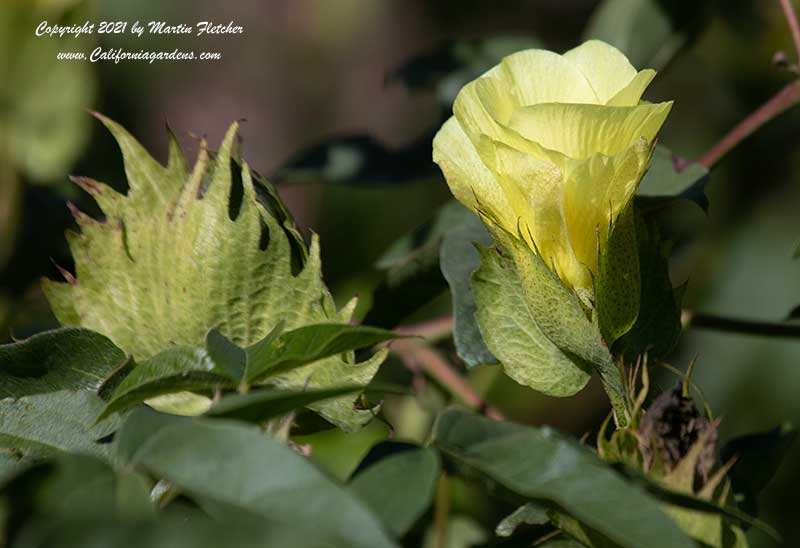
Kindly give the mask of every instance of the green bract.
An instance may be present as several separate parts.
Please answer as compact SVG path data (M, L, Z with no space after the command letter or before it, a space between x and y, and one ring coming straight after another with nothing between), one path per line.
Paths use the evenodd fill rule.
M137 360L144 360L175 346L202 346L208 329L215 328L242 348L264 339L276 326L288 331L309 324L349 322L354 302L338 312L321 276L318 238L314 235L308 251L272 190L265 187L271 202L259 195L248 165L231 159L231 151L237 129L235 124L229 129L217 154L211 154L203 142L196 165L190 171L180 148L171 134L168 166L162 166L121 126L98 114L117 141L122 151L129 190L124 196L106 185L84 177L74 180L94 197L106 217L100 222L73 208L81 232L66 234L76 265L76 277L65 273L66 284L44 280L44 290L59 321L66 325L80 325L103 334ZM320 388L336 384L367 384L386 354L380 353L367 362L357 363L350 351L271 377L270 382L284 388L301 387ZM371 418L371 412L353 409L353 396L320 402L318 412L342 428L356 428ZM235 199L241 184L241 202Z

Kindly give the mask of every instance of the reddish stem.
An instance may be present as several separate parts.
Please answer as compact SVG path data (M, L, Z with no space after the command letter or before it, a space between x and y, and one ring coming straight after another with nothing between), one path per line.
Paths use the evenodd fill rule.
M727 133L722 139L713 146L699 159L698 163L710 169L724 156L750 135L762 126L783 112L800 102L800 80L795 80L786 86L755 111L748 116Z

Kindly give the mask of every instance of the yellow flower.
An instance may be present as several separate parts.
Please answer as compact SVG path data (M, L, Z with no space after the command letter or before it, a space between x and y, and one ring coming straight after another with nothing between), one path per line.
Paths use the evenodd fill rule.
M460 91L454 105L454 114L439 131L433 143L433 159L440 166L455 197L472 210L478 212L492 230L497 228L521 238L571 288L592 294L592 276L597 274L598 251L604 248L611 225L630 200L649 163L653 142L671 108L672 102L652 104L640 99L656 72L651 69L637 71L620 51L602 41L592 40L561 55L545 50L526 50L511 55Z

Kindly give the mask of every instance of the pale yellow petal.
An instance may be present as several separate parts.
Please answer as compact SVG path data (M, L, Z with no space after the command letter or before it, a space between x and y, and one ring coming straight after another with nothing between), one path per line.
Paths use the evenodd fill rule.
M517 218L503 190L493 175L482 162L474 146L455 117L451 117L438 132L433 141L433 159L440 167L453 194L460 202L473 211L481 210L488 214L505 230L514 232Z
M558 54L544 50L532 49L515 53L504 58L500 65L506 81L521 106L552 102L573 103L598 103L598 98L584 75L578 67Z
M563 206L564 182L562 172L556 165L497 142L485 142L484 147L491 148L493 171L497 180L509 196L512 208L519 216L517 231L511 232L522 238L532 249L534 245L547 265L552 269L569 285L576 287L591 287L591 278L586 267L578 261L570 246ZM488 150L481 156L489 156Z
M570 245L579 262L587 266L593 273L597 273L598 245L602 247L607 240L609 227L632 197L649 162L651 147L643 138L631 147L614 157L598 155L582 160L570 160L565 168L564 207L567 229Z
M651 69L646 69L639 72L630 83L613 96L606 104L610 106L634 106L638 105L644 92L657 73Z
M508 126L525 138L546 148L554 150L572 158L579 159L587 158L597 153L612 156L624 150L643 137L649 142L653 140L664 122L672 106L672 102L654 104L643 104L633 107L610 107L598 105L542 104L516 109Z
M496 67L484 76L466 85L458 95L454 104L453 111L463 130L474 144L480 154L485 149L481 145L481 141L487 138L492 141L498 141L543 159L548 159L549 153L540 146L527 140L507 126L513 114L520 106L516 99L510 95L507 85L497 75L500 68ZM487 157L482 160L490 166L491 157Z
M590 40L563 54L564 59L573 64L587 79L596 96L598 104L604 104L632 81L637 72L622 52L610 45L600 40Z
M500 80L490 75L486 75L468 84L460 91L455 100L453 110L455 115L470 138L476 143L480 135L485 135L498 140L503 137L506 131L503 126L507 124L514 111L518 106L508 89Z

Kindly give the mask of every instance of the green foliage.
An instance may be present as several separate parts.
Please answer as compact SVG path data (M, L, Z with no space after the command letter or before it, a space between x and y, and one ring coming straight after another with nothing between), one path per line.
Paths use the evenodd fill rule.
M111 458L110 445L100 441L115 431L118 421L112 419L96 426L94 422L104 407L102 400L92 393L84 390L63 390L43 394L26 396L15 399L0 400L0 446L17 458L29 460L55 456L63 452L87 454Z
M486 346L478 326L476 300L473 294L472 277L480 265L480 254L474 244L489 245L493 242L491 237L477 217L471 213L462 225L452 228L445 237L442 243L440 252L441 270L450 287L452 299L454 325L453 338L459 356L470 368L480 365L497 363L497 359Z
M162 395L185 391L196 392L211 391L216 388L230 388L235 386L229 379L219 374L213 361L203 349L183 348L174 348L163 352L131 368L129 372L116 386L98 419L101 420L119 411Z
M345 489L335 484L305 459L279 442L265 437L257 428L224 421L203 421L196 419L161 418L148 411L133 412L119 433L121 456L129 465L166 479L186 493L208 513L218 519L233 518L238 514L260 520L280 528L303 523L305 533L319 542L356 547L390 547L395 545L363 503ZM313 493L313 503L309 498L308 493Z
M555 504L581 523L605 536L622 547L638 548L642 546L672 548L694 545L660 509L657 502L609 468L587 449L549 428L533 428L506 422L498 422L450 409L438 418L433 437L433 444L456 463L477 471L522 497Z
M289 390L259 389L246 394L237 394L224 397L207 411L206 415L212 417L227 418L256 423L263 423L271 419L282 416L295 410L321 401L363 391L365 386L357 385L316 390Z
M536 503L528 502L517 508L514 512L503 519L497 526L495 530L496 535L500 537L510 537L518 527L524 524L529 525L542 525L547 523L551 520L548 515L547 508Z
M642 283L639 262L633 202L625 208L611 228L606 246L599 254L599 271L594 285L595 293L595 304L599 327L606 345L611 347L617 339L629 331L638 318L640 307L641 287Z
M259 342L247 349L247 365L244 380L250 384L268 376L274 376L307 364L345 352L368 347L398 337L394 332L376 328L338 324L315 324L301 327L275 337L269 335ZM337 371L332 368L325 372L329 378L321 384L332 384L348 371ZM383 362L386 352L376 353L378 363ZM320 384L315 377L310 377L311 383ZM359 365L370 371L369 363ZM370 377L363 379L365 383L369 381Z
M582 363L593 368L599 373L614 410L617 423L622 426L628 422L630 412L620 370L614 361L600 333L597 323L588 319L583 303L575 292L563 285L557 275L545 265L542 258L517 239L508 235L500 235L503 253L507 254L514 260L506 263L506 271L508 275L502 285L508 285L510 276L517 277L520 289L516 296L509 297L505 302L516 300L518 309L521 296L530 318L520 318L517 322L522 325L529 325L531 319L551 345L558 349L573 362ZM493 326L484 325L480 318L483 313L479 310L478 315L482 330ZM490 308L495 305L491 297L486 300L486 306ZM483 253L482 262L488 259L492 254ZM499 351L490 344L489 348L498 356ZM498 308L497 315L506 313ZM481 306L480 300L476 299L480 310ZM495 250L491 253L497 254L502 251Z
M619 350L630 363L646 352L651 359L661 359L672 351L677 343L682 330L681 317L681 304L684 287L673 288L670 278L666 246L661 240L657 223L637 216L636 231L641 279L640 312L634 325L617 343Z
M86 329L68 327L35 335L28 339L14 344L0 345L0 397L18 397L70 389L81 389L96 390L111 372L125 362L125 354L104 336Z
M369 506L381 519L389 531L399 537L406 533L431 504L440 471L439 453L429 448L417 448L398 452L385 458L357 473L349 484L349 489Z
M590 365L568 351L563 350L549 338L539 326L533 307L529 304L512 260L501 255L496 249L480 248L481 266L472 276L472 287L477 307L477 320L487 346L500 360L506 374L521 384L552 396L570 396L581 390L589 380L591 373Z
M231 160L236 128L233 124L213 160L204 143L194 168L189 172L184 155L171 135L168 167L159 165L125 129L107 118L97 115L114 136L121 149L130 190L125 197L106 185L83 177L75 181L95 198L106 217L101 223L76 210L75 217L82 232L67 234L76 265L77 277L67 276L67 284L44 280L44 290L58 319L66 325L81 325L102 333L136 359L145 360L175 346L199 347L212 327L241 347L251 346L279 327L291 330L317 323L346 323L350 318L354 302L337 313L331 296L321 279L318 242L315 236L307 254L275 194L267 191L266 207L259 198L248 166ZM322 387L332 384L366 384L376 372L384 354L357 365L352 354L344 352L271 380L283 388ZM353 409L352 402L335 400L319 404L321 413L340 426L355 429L371 418L370 413ZM241 184L241 203L234 203L234 186ZM297 274L292 270L297 261L305 263ZM190 399L193 409L198 400Z

